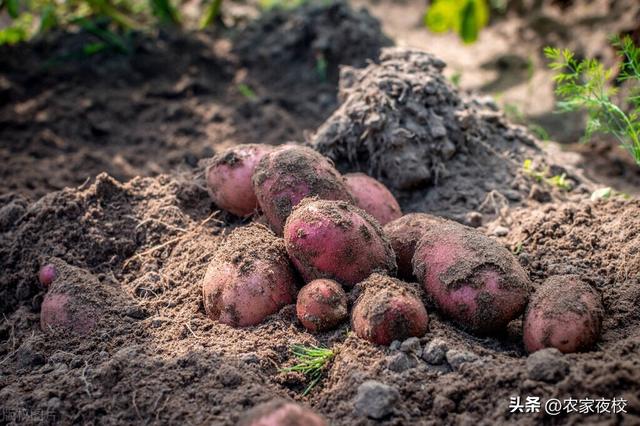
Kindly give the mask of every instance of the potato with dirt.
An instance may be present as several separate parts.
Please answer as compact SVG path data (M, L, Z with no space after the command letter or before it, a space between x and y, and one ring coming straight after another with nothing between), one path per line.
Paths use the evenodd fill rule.
M234 327L244 327L258 324L268 316L277 312L284 306L294 302L296 291L296 279L285 249L282 239L278 238L266 227L256 224L252 224L234 230L217 250L206 272L202 285L205 311L210 318Z
M287 220L284 230L285 247L295 266L306 282L321 278L333 279L346 287L351 287L366 278L374 272L396 273L395 255L389 241L384 234L379 224L370 215L348 202L340 201L320 200L311 198L302 201L293 211Z
M585 351L591 349L597 341L601 333L604 310L600 294L592 287L575 275L559 275L548 278L533 295L526 311L523 327L523 338L526 351L531 353L544 348L553 347L564 353L569 353Z
M350 173L344 175L346 183L351 193L355 200L357 206L371 215L383 226L393 220L400 218L402 214L400 206L394 196L387 187L377 180L363 173Z
M419 296L419 291L416 285L403 282L397 279L381 274L375 273L357 286L356 290L360 292L353 307L351 321L352 327L357 336L379 345L388 345L395 340L401 341L410 337L422 337L428 329L429 319L426 309Z
M426 231L433 228L446 221L445 219L424 213L410 213L390 222L383 227L383 231L390 241L394 250L398 267L398 277L408 281L415 281L412 262L416 247L418 243Z
M252 177L256 166L262 157L273 150L273 146L257 144L243 144L229 148L212 158L206 170L206 179L207 189L211 198L217 206L232 213L237 216L244 217L252 214L258 207L258 202L253 188Z
M286 219L293 209L302 199L313 196L327 200L340 200L354 202L343 177L339 173L327 159L312 149L292 144L287 144L264 156L257 166L253 178L253 185L260 206L275 233L281 236Z
M239 421L238 426L328 426L328 423L319 415L312 410L299 404L281 399L277 399L272 401L260 404L254 407L245 414Z
M327 279L318 279L312 281L303 287L298 294L296 306L297 317L306 329L312 332L326 331L334 328L347 318L348 314L348 303L347 296L342 287L335 281Z
M528 275L511 252L492 239L471 228L451 222L428 229L418 244L413 259L414 273L429 296L434 300L440 311L464 328L475 333L486 334L497 332L504 329L508 323L522 314L525 308L531 287Z
M105 323L105 317L108 313L108 308L118 297L110 286L102 285L95 276L83 269L72 266L60 259L54 258L46 265L48 269L55 271L55 279L50 284L41 304L40 319L40 325L42 330L49 333L69 333L77 335L86 335L94 331L100 323Z

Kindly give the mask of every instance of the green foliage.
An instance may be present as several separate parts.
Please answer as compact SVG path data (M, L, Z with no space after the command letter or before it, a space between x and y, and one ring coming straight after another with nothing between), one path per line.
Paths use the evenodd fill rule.
M555 71L556 92L561 100L558 105L562 111L584 110L589 114L584 139L589 139L596 133L612 134L634 158L637 164L640 165L640 50L629 37L615 37L612 41L621 59L619 74L614 78L616 69L606 69L602 63L595 59L578 60L570 50L547 47L544 51L546 56L551 59L550 68ZM618 106L614 100L618 90L613 86L614 80L630 85L630 94Z
M211 0L206 8L204 13L200 21L199 26L200 29L203 29L212 25L220 15L222 3L222 0Z
M434 0L429 8L428 8L424 18L424 23L429 30L438 33L453 31L457 33L465 43L471 43L477 40L480 30L487 25L489 17L489 9L486 0Z
M268 10L276 8L287 9L294 9L303 5L310 0L259 0L260 7L264 10Z
M237 86L238 91L247 99L252 101L257 99L257 96L253 89L248 85L244 83L239 83Z
M324 372L328 364L335 356L335 352L331 349L314 346L293 345L291 349L293 355L297 358L297 362L294 366L282 369L280 371L289 372L299 372L305 375L309 382L303 393L303 396L307 395L317 384L321 379Z
M549 176L549 168L542 171L536 169L533 165L533 161L527 158L523 163L523 170L525 174L535 179L539 183L545 183L549 185L565 191L570 191L572 187L571 183L567 179L566 174L557 175Z

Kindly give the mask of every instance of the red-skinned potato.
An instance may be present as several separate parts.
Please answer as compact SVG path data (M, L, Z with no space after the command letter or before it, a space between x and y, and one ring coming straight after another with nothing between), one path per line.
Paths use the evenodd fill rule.
M371 215L382 225L384 225L402 216L401 208L393 195L388 188L374 178L362 173L351 173L344 176L347 185L355 200L357 206Z
M278 399L276 400L261 404L251 409L241 419L237 426L328 426L328 423L319 415L312 410L296 403Z
M281 235L286 220L292 210L303 198L315 196L319 199L353 201L343 178L328 160L320 154L310 148L289 144L278 148L264 156L256 168L253 178L254 189L259 203L272 228L276 234Z
M312 281L303 287L298 294L296 306L296 312L298 318L305 328L312 332L325 331L334 328L347 318L348 314L348 304L347 295L339 284L333 280L325 279L318 279Z
M41 329L46 332L55 333L61 332L79 335L85 335L91 333L101 323L106 323L111 318L109 308L110 304L119 297L116 291L111 287L100 283L97 278L84 269L74 267L59 259L54 258L49 265L55 269L56 277L49 287L41 305L40 320Z
M252 224L245 227L235 229L217 250L207 270L202 285L205 311L210 318L231 326L240 327L255 325L261 322L268 316L277 312L284 306L290 304L295 300L296 284L294 275L281 238L276 237L268 228L257 224Z
M221 208L241 217L247 216L253 213L259 205L252 184L252 177L256 166L263 156L273 150L273 146L256 144L244 144L232 147L213 157L206 171L207 189L214 203Z
M470 228L449 221L427 230L418 244L413 259L414 273L425 290L437 305L440 311L466 329L481 334L496 332L505 328L510 321L521 315L525 308L530 290L530 282L526 273L517 260L507 249L488 237Z
M351 321L353 329L357 336L379 345L388 345L395 340L401 341L409 337L421 337L426 333L429 321L428 314L419 296L417 288L413 285L382 274L373 274L357 286L360 293L353 307Z
M553 347L564 353L570 353L588 350L594 345L600 336L604 311L600 295L597 291L574 275L549 277L533 295L526 311L523 327L523 336L525 349L530 353L544 348Z
M383 227L384 233L389 239L395 252L398 269L398 277L405 280L410 281L414 281L413 267L412 262L416 247L418 243L426 231L447 220L424 213L410 213L390 222Z
M56 277L57 273L55 265L51 264L46 264L41 267L38 274L38 278L40 283L43 287L48 288L52 284Z
M396 273L395 255L379 224L367 213L347 202L310 199L305 199L297 206L289 217L285 225L284 236L286 249L292 261L306 282L319 278L327 278L335 280L344 286L350 287L361 281L374 272L385 272Z

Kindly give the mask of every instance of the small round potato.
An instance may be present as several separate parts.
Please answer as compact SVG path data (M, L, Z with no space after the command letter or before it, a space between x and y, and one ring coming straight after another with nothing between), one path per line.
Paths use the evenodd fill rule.
M564 353L570 353L584 351L592 348L600 336L604 311L600 294L593 288L574 275L562 275L548 278L533 295L527 309L523 326L523 336L525 349L530 353L549 347L555 348Z
M347 307L348 303L346 294L342 288L337 282L327 279L318 279L312 281L303 287L298 294L296 309L297 316L305 328L312 332L325 331L334 328L347 318L348 314Z

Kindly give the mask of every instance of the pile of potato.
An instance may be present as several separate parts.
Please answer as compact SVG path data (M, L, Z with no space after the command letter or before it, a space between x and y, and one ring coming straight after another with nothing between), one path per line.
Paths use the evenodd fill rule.
M387 188L375 179L360 173L341 175L327 159L312 149L292 144L277 147L242 144L214 157L207 170L207 184L212 199L220 207L239 216L262 215L270 227L255 223L234 230L220 247L207 272L203 284L204 306L209 317L229 325L239 327L257 324L286 305L296 301L296 313L302 325L312 333L336 328L350 316L352 328L359 337L381 345L427 333L429 318L423 300L426 293L441 313L465 329L478 334L497 333L526 311L524 325L525 347L528 352L552 346L566 352L589 349L599 337L602 319L602 307L599 293L575 277L555 277L543 285L530 302L531 284L526 272L508 250L489 237L457 223L422 213L402 215L398 202ZM355 302L350 306L348 292L353 292Z
M213 256L202 283L205 312L210 318L234 327L244 327L258 324L287 305L295 303L298 320L309 332L320 332L336 328L350 317L352 329L359 337L381 345L415 336L423 336L428 330L429 317L423 301L428 298L439 312L466 330L479 334L493 334L505 329L508 323L524 314L524 348L530 352L553 346L566 353L590 349L599 338L603 316L602 300L598 292L575 276L551 276L530 299L532 287L527 274L509 250L475 230L451 221L422 213L402 215L399 204L389 190L378 181L361 173L341 175L327 159L312 149L293 144L276 147L248 144L231 148L211 159L206 171L207 186L211 197L217 206L241 217L253 216L256 220L231 232ZM67 296L65 279L57 277L52 265L46 265L40 272L41 283L50 287L42 305L41 325L44 331L61 327L80 334L90 332L96 321L78 321L87 317L74 297Z

